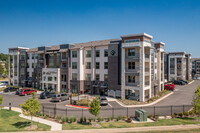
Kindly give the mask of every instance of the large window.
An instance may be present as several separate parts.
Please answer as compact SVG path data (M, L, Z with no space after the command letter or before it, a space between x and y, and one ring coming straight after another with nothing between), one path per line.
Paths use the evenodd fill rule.
M91 74L86 74L86 80L91 80Z
M96 69L100 69L100 62L96 62Z
M174 58L170 58L170 74L175 74L175 59Z
M108 49L104 50L104 57L108 57L108 50L106 50Z
M135 76L128 76L128 83L135 83Z
M96 57L100 57L100 50L96 50Z
M52 77L48 77L48 81L52 81Z
M128 62L128 69L135 69L135 62Z
M100 74L96 74L96 81L99 81L100 79Z
M61 75L62 81L66 82L67 81L67 77L65 73L64 75Z
M86 62L86 69L91 69L91 62Z
M133 48L129 49L128 50L128 56L135 56L135 49Z
M77 51L72 51L72 58L77 58Z
M87 58L91 57L91 50L86 50L86 56Z
M72 80L77 80L77 73L72 73Z
M72 62L72 69L77 69L77 62Z
M104 69L108 69L108 62L104 62Z

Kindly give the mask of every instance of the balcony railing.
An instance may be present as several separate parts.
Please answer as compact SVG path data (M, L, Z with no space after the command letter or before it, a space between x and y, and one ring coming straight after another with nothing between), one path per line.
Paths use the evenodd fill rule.
M150 58L150 54L145 54L145 58L149 59Z
M146 86L150 85L150 81L145 81L145 86Z
M140 57L139 53L137 53L133 56L128 56L128 52L125 58L126 59L130 60L133 59L139 59Z
M139 87L140 85L140 83L138 81L134 83L129 83L131 82L126 81L126 86L132 86Z
M133 73L138 72L140 71L139 66L135 67L135 69L129 69L127 65L126 68L126 72L135 72Z
M150 68L149 67L145 67L145 72L149 72L150 70Z

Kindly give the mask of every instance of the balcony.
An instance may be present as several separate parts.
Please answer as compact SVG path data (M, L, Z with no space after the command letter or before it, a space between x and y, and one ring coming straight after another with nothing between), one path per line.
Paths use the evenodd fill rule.
M146 86L150 85L150 81L145 81L145 86Z
M139 61L140 57L139 53L138 53L136 54L134 55L136 56L130 56L126 55L125 58L126 61L132 61L136 60L134 61Z
M127 65L126 68L126 72L135 73L139 73L140 71L140 70L139 66L135 67L135 69L129 69Z
M145 61L149 62L150 60L150 54L145 54Z
M135 82L136 83L131 83L127 81L126 82L126 86L130 86L139 87L140 85L139 81Z

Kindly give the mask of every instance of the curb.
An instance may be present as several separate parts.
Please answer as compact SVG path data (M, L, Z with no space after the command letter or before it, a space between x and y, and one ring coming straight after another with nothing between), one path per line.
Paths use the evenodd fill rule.
M66 106L78 108L85 109L90 109L90 107L80 106L76 105L72 105L68 104Z
M195 80L191 81L190 83L187 84L192 84L194 81Z
M157 103L166 98L174 93L175 92L172 92L159 99L151 103L142 105L126 105L122 103L117 100L115 101L123 107L144 107L153 105Z

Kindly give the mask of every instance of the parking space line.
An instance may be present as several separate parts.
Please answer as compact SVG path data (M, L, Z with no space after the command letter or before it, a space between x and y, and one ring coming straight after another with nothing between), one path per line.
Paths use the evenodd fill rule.
M111 107L113 106L109 103L107 104Z

